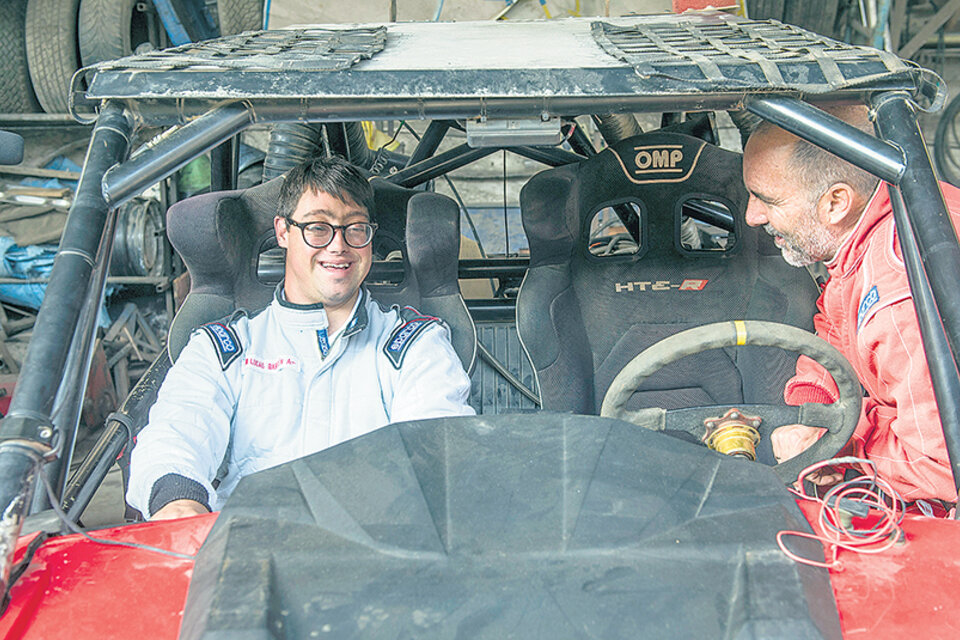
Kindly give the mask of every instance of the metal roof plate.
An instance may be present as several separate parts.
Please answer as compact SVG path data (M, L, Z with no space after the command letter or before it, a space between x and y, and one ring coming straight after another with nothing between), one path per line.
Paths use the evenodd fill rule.
M88 106L104 99L176 104L192 101L245 100L254 105L333 100L364 105L364 117L371 117L373 101L415 100L427 117L448 100L494 100L536 101L544 113L572 112L604 99L604 110L621 98L624 110L656 110L672 97L705 97L704 105L720 108L752 92L787 92L792 95L841 93L852 91L903 89L931 101L943 93L942 82L931 72L883 51L845 44L775 21L751 21L720 12L702 14L658 15L599 20L583 18L545 21L434 23L393 23L385 25L320 25L277 31L254 32L113 60L80 71L74 79L74 98ZM453 108L448 117L466 114Z

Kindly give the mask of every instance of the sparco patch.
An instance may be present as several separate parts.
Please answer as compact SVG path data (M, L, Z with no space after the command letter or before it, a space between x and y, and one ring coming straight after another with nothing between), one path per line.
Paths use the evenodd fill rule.
M321 329L316 332L318 344L321 354L321 358L326 358L329 354L330 350L330 346L328 337L326 329Z
M222 370L226 370L232 362L238 358L242 352L242 347L237 334L233 328L221 322L207 323L201 327L208 335L211 339L215 348Z
M407 321L392 332L384 347L384 352L396 369L400 369L406 352L416 337L429 325L438 322L438 318L429 316L422 316Z
M863 298L860 303L858 308L857 323L857 331L859 331L867 319L869 310L879 301L879 293L876 285L874 285Z

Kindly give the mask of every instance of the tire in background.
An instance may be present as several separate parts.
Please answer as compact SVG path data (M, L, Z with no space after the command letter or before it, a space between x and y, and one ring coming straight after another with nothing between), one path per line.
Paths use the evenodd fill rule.
M12 113L39 112L41 107L35 96L27 66L27 58L25 43L25 21L27 0L1 0L0 5L0 55L3 63L0 67L0 113Z
M775 0L746 0L748 18L755 20L772 19L803 28L831 38L838 39L842 37L838 24L841 7L840 0L827 0L815 2L810 2Z
M935 134L934 155L936 166L941 178L960 188L960 94L951 100L939 119Z
M135 9L138 0L80 0L79 15L77 27L80 57L83 67L129 55L141 44L149 41L149 32L146 16Z
M217 0L217 9L221 35L230 35L253 30L259 30L263 28L263 0Z
M36 95L45 112L52 113L68 113L69 86L72 76L79 67L79 54L77 42L77 24L79 0L28 0L25 25L25 38L28 68Z

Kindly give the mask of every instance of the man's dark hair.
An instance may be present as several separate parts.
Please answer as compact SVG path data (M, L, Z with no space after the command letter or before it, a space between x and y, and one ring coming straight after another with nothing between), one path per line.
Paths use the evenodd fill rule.
M292 217L297 205L304 193L310 190L317 192L325 192L342 201L350 199L367 210L368 215L372 220L374 199L373 190L368 181L359 168L339 156L313 158L294 167L285 177L279 194L278 213L281 217Z

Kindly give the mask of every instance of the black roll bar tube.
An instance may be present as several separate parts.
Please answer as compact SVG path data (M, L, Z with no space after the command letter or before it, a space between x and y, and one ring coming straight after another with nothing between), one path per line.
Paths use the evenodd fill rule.
M877 129L882 136L901 147L909 160L899 185L906 207L907 218L913 227L925 271L939 311L954 360L960 352L960 298L957 294L957 284L960 280L960 247L951 217L948 211L917 121L916 113L907 93L898 93L879 97L875 103Z
M420 139L416 147L409 157L406 167L410 167L432 156L436 151L451 126L451 121L445 120L432 120Z
M908 247L915 253L912 261L905 263L914 299L927 359L956 486L960 488L960 382L957 366L957 358L960 347L960 300L956 294L960 275L960 245L917 120L916 109L906 93L898 92L875 97L876 127L879 134L902 148L908 160L906 170L898 186L902 199L892 198L897 230L906 261ZM915 290L915 279L920 286Z
M52 413L54 429L61 441L57 446L58 454L48 460L41 472L46 475L56 497L61 496L73 455L92 360L97 321L104 298L106 279L109 268L118 211L115 207L109 210L104 224L98 251L83 307L72 337L71 346L64 368L63 379L67 384L61 384L54 402ZM34 496L30 514L50 507L46 491L37 491Z
M496 147L472 148L465 143L437 155L430 157L390 175L383 177L388 181L407 188L412 188L477 160L500 150Z
M592 157L598 153L589 138L581 127L573 120L569 126L573 128L568 135L568 142L574 152L587 158Z
M588 158L566 150L554 147L516 146L505 148L509 151L518 155L541 163L553 167L557 167L580 162Z
M246 105L236 103L219 107L162 137L153 145L137 153L123 164L107 171L103 181L103 192L108 204L113 207L119 206L152 185L175 172L196 156L203 154L239 133L253 122L253 114Z
M898 184L906 168L906 162L903 150L889 143L872 136L813 106L795 98L777 97L750 98L745 105L747 110L780 127L836 155L892 184Z
M892 186L888 186L894 217L916 313L921 329L921 336L930 372L955 484L960 486L960 459L956 454L960 449L960 379L956 364L952 358L933 294L924 271L914 229L910 222L900 191Z
M133 122L119 105L108 103L103 108L94 128L74 202L70 209L66 225L43 301L36 319L34 337L30 343L8 414L0 425L0 568L0 589L5 591L9 582L13 551L35 488L37 476L43 463L55 450L57 433L51 415L60 383L72 384L76 381L63 379L68 355L75 347L62 336L73 336L85 301L91 298L88 294L95 258L107 220L108 208L101 191L101 181L106 170L124 159L129 149Z
M240 142L238 137L234 136L210 150L210 191L224 191L236 189L239 161Z
M149 410L155 401L162 381L171 366L168 352L164 349L149 367L133 390L114 413L107 417L105 427L97 442L86 456L76 472L70 477L62 497L61 505L71 521L76 522L87 506L109 470L121 454L129 455L133 440L146 423Z

